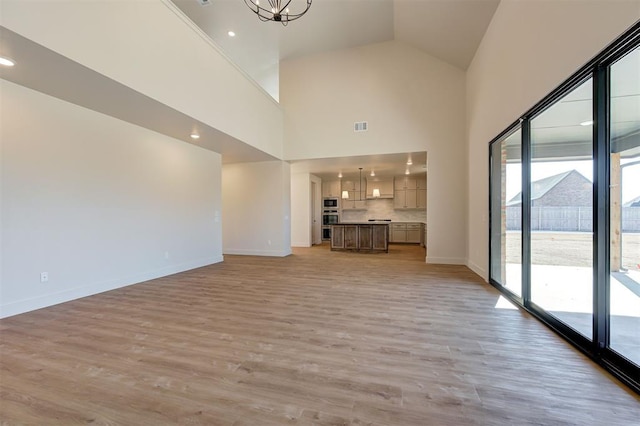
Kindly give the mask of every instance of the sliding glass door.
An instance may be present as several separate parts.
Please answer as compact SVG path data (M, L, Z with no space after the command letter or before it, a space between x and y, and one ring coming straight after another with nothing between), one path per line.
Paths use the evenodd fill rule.
M610 348L635 363L640 365L640 47L636 49L612 65L610 71L611 114L610 137L610 237Z
M640 23L532 108L490 143L490 233L489 280L506 297L544 322L613 374L640 393Z
M531 120L530 209L531 301L544 310L588 338L592 337L593 291L593 232L592 223L593 201L593 151L592 80L588 79Z
M522 201L520 192L522 171L521 164L521 130L518 128L492 146L492 153L491 175L496 177L492 180L491 230L492 238L491 254L492 258L491 278L517 296L521 296L522 260L521 254L522 238Z

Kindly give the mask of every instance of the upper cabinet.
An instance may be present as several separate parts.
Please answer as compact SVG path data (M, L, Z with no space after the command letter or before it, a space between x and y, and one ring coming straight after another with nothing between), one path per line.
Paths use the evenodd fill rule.
M394 188L395 186L395 190L412 189L417 189L417 179L413 177L405 176L397 176L394 181L395 181Z
M366 189L366 199L385 198L394 198L394 187L393 178L372 178L367 180ZM379 197L374 197L374 189L379 189Z
M406 176L396 176L394 180L394 209L426 209L426 175L418 176L417 177L404 175Z
M348 200L366 200L366 180L364 180L361 185L360 181L356 181L344 180L342 183L342 192L347 191L348 193ZM343 210L347 204L344 203L343 202Z
M352 191L356 192L360 191L362 185L362 189L365 190L366 188L366 180L360 184L360 181L345 180L343 181L342 182L342 190L345 191Z
M341 194L340 187L340 183L339 179L334 181L322 181L322 193L323 197L334 197L339 198Z

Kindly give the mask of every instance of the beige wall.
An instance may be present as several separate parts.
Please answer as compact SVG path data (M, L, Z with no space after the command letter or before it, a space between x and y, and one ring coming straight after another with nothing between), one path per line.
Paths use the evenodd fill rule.
M261 255L266 256L285 256L291 254L291 223L290 219L291 177L289 164L281 161L230 164L224 165L222 170L223 238L223 254Z
M486 280L488 273L488 142L556 87L640 18L640 2L636 0L562 1L522 1L502 0L467 73L467 117L469 176L468 240L469 244L468 265Z
M281 63L280 101L285 113L285 159L317 158L404 152L427 151L429 160L428 207L427 215L429 246L427 261L437 263L466 263L467 160L464 127L465 101L465 73L460 70L407 45L397 42L388 42L356 48L314 55ZM353 133L354 121L369 121L369 132Z
M0 217L0 316L8 316L221 261L222 257L221 202L221 160L220 155L8 82L0 79ZM40 272L49 272L49 282L40 283Z

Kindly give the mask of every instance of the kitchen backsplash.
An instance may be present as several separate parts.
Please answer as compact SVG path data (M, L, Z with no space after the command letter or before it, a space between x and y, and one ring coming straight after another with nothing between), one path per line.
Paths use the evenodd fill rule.
M392 221L413 222L421 222L426 223L426 209L406 210L395 210L393 207L393 199L374 199L372 200L367 200L367 210L343 211L340 220L344 222L353 222L366 221L370 219L391 219Z

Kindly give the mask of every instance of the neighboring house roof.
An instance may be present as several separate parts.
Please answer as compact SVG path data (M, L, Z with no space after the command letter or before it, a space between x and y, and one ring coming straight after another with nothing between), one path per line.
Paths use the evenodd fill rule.
M640 207L640 196L637 197L623 204L623 207Z
M532 182L531 195L531 199L534 200L541 198L568 176L573 173L575 173L586 179L584 176L574 169L566 172L551 176ZM516 205L522 203L522 193L520 192L510 200L507 202L507 206Z

